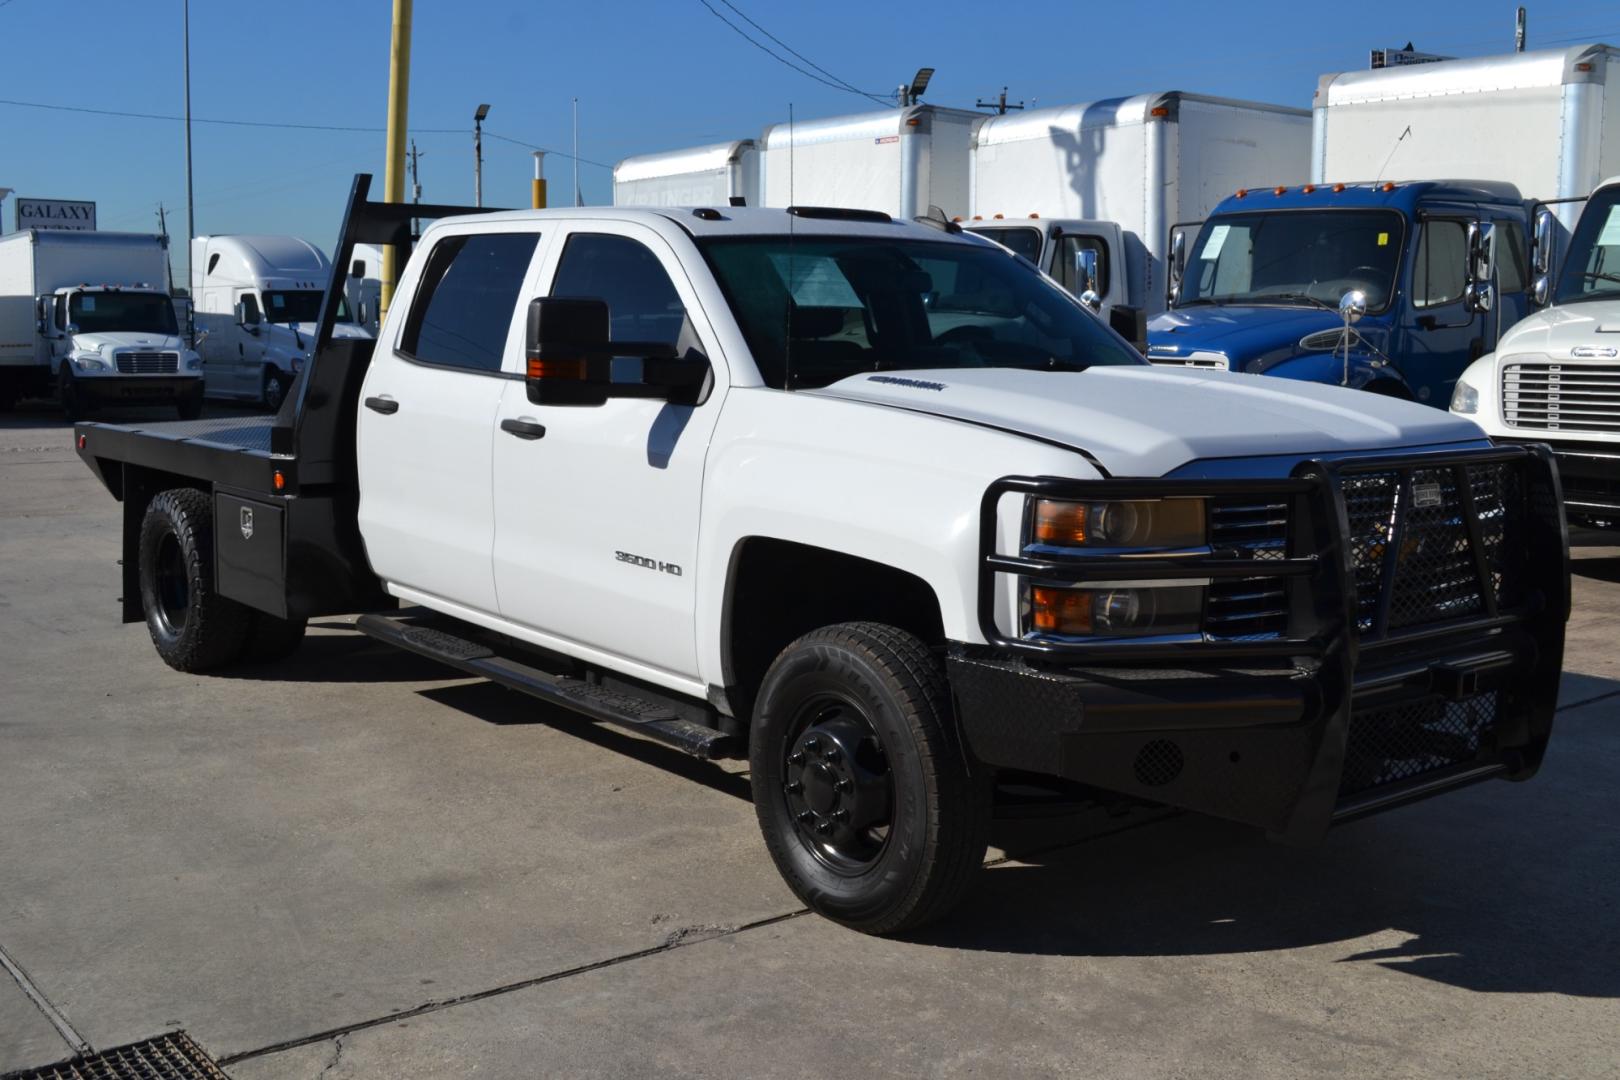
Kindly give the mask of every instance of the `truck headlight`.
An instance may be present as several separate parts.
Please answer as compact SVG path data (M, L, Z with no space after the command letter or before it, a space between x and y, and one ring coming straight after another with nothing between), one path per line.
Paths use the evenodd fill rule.
M1034 500L1030 534L1035 543L1042 546L1161 550L1204 546L1207 532L1205 504L1202 498L1172 498L1159 500L1077 502L1047 499Z
M1477 388L1460 378L1455 386L1449 408L1451 412L1463 415L1472 415L1477 414L1479 407L1479 394Z
M186 361L185 366L187 370L200 370L202 367L202 360L200 356L193 354Z
M1161 584L1112 585L1100 583L1083 588L1029 585L1025 599L1027 626L1036 634L1078 637L1132 637L1195 634L1201 631L1204 586L1168 582Z
M99 357L92 355L74 356L72 362L80 371L94 371L107 370L107 365Z

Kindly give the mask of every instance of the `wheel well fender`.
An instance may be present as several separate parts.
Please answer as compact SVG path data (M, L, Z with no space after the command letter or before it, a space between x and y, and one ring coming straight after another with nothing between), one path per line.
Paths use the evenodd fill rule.
M848 554L791 541L756 536L740 540L731 553L723 599L721 634L723 689L733 715L745 725L752 714L757 691L769 667L784 647L804 633L832 623L863 620L880 622L905 629L933 647L944 643L943 621L937 593L923 578L899 568Z

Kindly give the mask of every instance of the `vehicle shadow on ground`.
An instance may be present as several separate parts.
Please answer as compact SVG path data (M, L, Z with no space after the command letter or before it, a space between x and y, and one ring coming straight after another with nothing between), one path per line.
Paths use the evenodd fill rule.
M956 949L1093 957L1213 956L1319 947L1336 963L1367 963L1480 992L1548 992L1590 997L1620 997L1620 964L1615 963L1619 805L1601 762L1614 751L1616 711L1593 708L1579 717L1560 717L1560 736L1583 743L1581 750L1552 755L1540 776L1523 787L1496 782L1335 829L1320 847L1301 849L1270 844L1257 831L1189 814L1020 860L1017 839L1006 840L1014 861L989 868L962 907L947 922L915 936L919 943Z
M469 676L445 665L435 663L353 632L349 624L312 624L331 625L350 632L340 633L311 633L291 656L264 664L236 664L210 673L211 677L270 682L348 683L415 683L464 680Z
M544 724L594 745L746 801L751 801L751 785L746 773L729 772L718 765L637 736L625 730L598 723L576 713L485 681L421 690L420 696L496 726Z

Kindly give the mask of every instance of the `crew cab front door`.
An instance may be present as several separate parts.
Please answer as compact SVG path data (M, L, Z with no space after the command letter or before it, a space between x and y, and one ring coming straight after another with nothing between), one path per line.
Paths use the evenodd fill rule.
M603 298L609 307L613 340L664 342L703 351L714 366L713 390L695 407L646 398L611 398L601 406L534 405L520 378L505 382L494 438L495 527L494 570L502 617L530 631L533 639L589 659L618 659L618 667L662 684L686 689L697 674L694 620L699 516L705 456L728 380L723 362L713 347L715 336L675 251L654 230L634 222L577 222L553 237L541 275L544 295Z
M436 230L425 258L414 260L400 290L401 304L388 316L362 388L358 422L360 525L371 567L399 596L467 617L493 619L498 613L491 562L494 527L492 456L496 414L509 379L502 372L508 361L521 364L523 336L518 301L529 284L540 235L518 223L467 223Z

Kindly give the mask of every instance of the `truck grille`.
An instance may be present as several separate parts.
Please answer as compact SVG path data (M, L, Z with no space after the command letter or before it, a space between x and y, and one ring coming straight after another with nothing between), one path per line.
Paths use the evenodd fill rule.
M1276 577L1216 580L1208 589L1205 625L1210 636L1224 640L1259 639L1281 636L1287 625L1287 607L1284 580ZM1213 500L1210 509L1210 541L1212 549L1230 557L1246 557L1258 562L1282 560L1287 552L1289 510L1287 502L1250 499Z
M1501 379L1502 405L1505 423L1510 426L1542 430L1620 431L1620 365L1597 365L1518 361L1504 364Z
M1521 468L1504 462L1456 467L1420 468L1351 474L1343 482L1354 573L1357 629L1364 636L1381 636L1387 632L1486 613L1488 606L1512 604L1518 589L1512 554L1522 550L1526 499ZM1482 586L1481 563L1487 583Z
M116 354L117 370L122 373L143 374L170 374L178 371L179 353L148 351L125 351Z
M1501 711L1501 694L1495 690L1458 701L1434 698L1353 712L1349 725L1345 763L1339 792L1340 798L1478 760L1496 725Z

